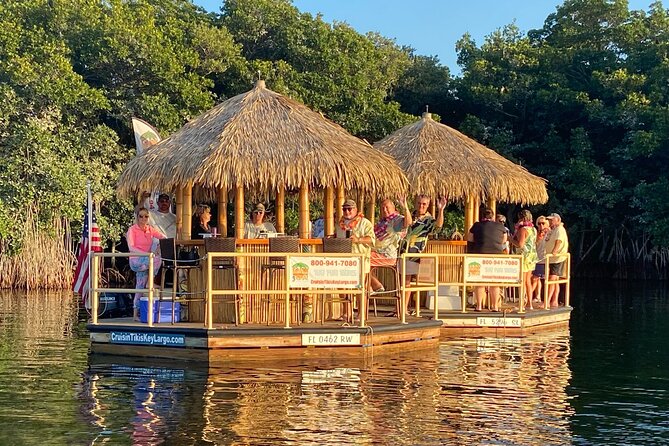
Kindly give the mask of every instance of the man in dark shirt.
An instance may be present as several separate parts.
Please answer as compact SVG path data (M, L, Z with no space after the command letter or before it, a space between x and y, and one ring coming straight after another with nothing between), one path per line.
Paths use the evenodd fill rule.
M500 254L504 252L500 248L507 242L507 235L504 225L495 221L492 209L485 209L482 215L482 219L473 225L468 235L468 240L469 252L479 254ZM488 287L478 286L473 290L476 298L476 311L483 311L483 304L486 294L486 287L489 297L489 308L493 311L499 311L499 287L493 286Z

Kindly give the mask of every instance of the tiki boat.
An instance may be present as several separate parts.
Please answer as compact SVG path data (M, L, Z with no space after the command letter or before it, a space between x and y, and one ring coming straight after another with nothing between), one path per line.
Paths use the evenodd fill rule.
M566 289L563 308L526 311L521 303L510 303L502 313L474 313L468 307L468 295L471 285L499 284L521 295L520 256L477 256L465 254L466 241L431 240L423 254L411 254L412 259L420 258L420 272L410 284L400 272L408 258L403 256L395 267L381 269L377 274L391 292L371 297L367 291L365 257L351 252L350 240L310 238L309 200L322 195L324 234L333 234L345 199L352 196L373 222L376 199L405 193L429 193L467 202L466 224L471 226L481 199L494 206L495 200L541 203L547 200L544 181L512 163L482 150L472 151L472 140L465 141L463 158L479 157L479 169L464 177L480 176L477 181L463 185L432 183L425 191L417 190L411 171L387 149L374 147L296 101L269 90L261 80L251 91L227 100L186 124L183 128L130 161L119 178L118 194L125 197L138 197L145 190L171 191L176 198L177 236L163 250L163 268L187 276L187 293L173 285L154 290L152 269L147 289L121 289L99 284L101 260L108 256L126 257L130 254L94 253L91 257L92 320L89 325L92 352L133 356L193 359L220 365L238 359L265 360L276 358L367 358L371 356L434 346L441 336L520 336L544 329L566 326L570 312L568 278L558 282ZM297 194L299 206L298 236L244 239L245 199L274 200L277 233L285 232L285 195ZM223 210L232 200L234 207L234 236L190 240L193 202L215 202ZM142 292L142 321L136 322L131 318L97 319L97 305L101 293ZM526 175L533 185L528 194L509 193L518 186L508 179L494 180L507 165L514 166L511 176ZM188 265L173 259L179 247L198 248L199 262ZM407 163L433 166L438 175L425 174L437 179L451 177L448 167L435 162ZM217 226L220 234L228 234L227 212L217 212ZM402 143L406 128L388 137L395 148ZM451 132L447 147L457 146ZM410 313L404 303L413 296ZM428 138L430 144L440 141L434 135ZM415 147L419 155L425 148Z

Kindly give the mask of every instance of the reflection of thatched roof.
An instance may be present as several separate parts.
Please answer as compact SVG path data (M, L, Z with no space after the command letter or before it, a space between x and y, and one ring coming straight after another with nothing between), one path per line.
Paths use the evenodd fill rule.
M227 100L189 122L177 132L130 161L121 175L118 184L118 192L126 197L143 190L171 190L189 183L213 190L224 187L229 189L239 184L252 191L270 191L281 185L288 189L299 188L304 181L312 187L335 187L341 183L345 189L359 189L378 195L399 193L406 189L407 183L404 174L391 157L376 150L370 144L351 135L341 127L301 104L266 88L263 81L250 91Z
M479 197L484 200L490 198L503 202L527 204L545 203L548 199L545 180L529 173L526 169L510 161L454 129L433 120L429 113L425 113L422 119L395 132L373 145L378 149L393 156L407 175L412 192L418 194L422 193L434 196L444 196L451 200L461 200L468 196Z

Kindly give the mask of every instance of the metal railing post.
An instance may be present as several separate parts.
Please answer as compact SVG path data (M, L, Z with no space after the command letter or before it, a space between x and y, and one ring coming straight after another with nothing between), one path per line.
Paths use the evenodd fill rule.
M435 287L434 292L434 318L436 321L439 317L438 306L439 298L439 255L436 255L434 259L434 283Z
M212 255L208 253L207 256L206 289L207 289L206 298L206 317L205 321L206 327L209 330L213 329L213 282L212 265L213 267Z
M359 258L359 262L361 266L360 271L359 280L362 285L361 289L361 293L359 294L360 300L359 310L360 322L360 327L362 328L366 326L366 320L368 300L368 296L367 294L368 290L367 285L365 280L365 276L370 273L365 272L363 268L366 264L366 256L364 256ZM371 259L369 259L370 263L370 272L371 270Z
M154 321L153 314L154 316L153 298L154 300L153 291L153 264L154 254L151 252L148 257L149 258L148 273L147 287L148 287L147 297L148 301L147 316L147 323L149 327L153 327ZM160 313L160 311L157 312Z
M285 254L284 259L285 264L284 273L285 299L285 324L284 328L287 329L291 328L290 325L290 305L291 289L289 285L290 271L290 254ZM267 316L269 321L269 313ZM268 297L269 300L269 294Z

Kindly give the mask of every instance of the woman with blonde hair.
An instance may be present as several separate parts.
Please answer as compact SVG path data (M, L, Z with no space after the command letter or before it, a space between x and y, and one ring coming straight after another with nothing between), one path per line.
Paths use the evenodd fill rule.
M136 212L136 223L128 229L126 236L129 252L145 253L152 252L155 254L153 260L153 272L154 276L157 274L161 264L161 259L159 251L159 239L164 239L165 235L159 230L149 225L149 212L147 208L143 207L139 207ZM140 289L146 288L148 281L149 258L146 256L135 257L133 256L129 258L130 269L135 272L136 278L135 288ZM142 293L136 292L134 299L134 319L139 321L139 301Z
M536 218L536 227L537 231L536 248L538 261L533 272L531 277L532 285L531 295L534 297L533 301L541 302L541 295L542 281L545 277L545 239L547 234L550 230L548 219L543 215Z
M531 292L532 290L532 283L531 279L532 273L538 260L536 248L536 242L537 234L530 211L525 209L519 212L517 218L514 235L510 242L517 248L518 253L522 254L522 271L525 293L524 292L525 304L529 309L533 309Z
M201 204L197 206L194 217L194 221L192 226L191 235L191 239L203 239L205 234L211 234L213 228L209 224L211 217L211 208L207 205Z

